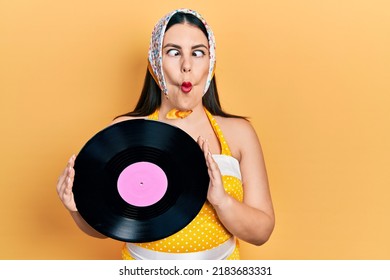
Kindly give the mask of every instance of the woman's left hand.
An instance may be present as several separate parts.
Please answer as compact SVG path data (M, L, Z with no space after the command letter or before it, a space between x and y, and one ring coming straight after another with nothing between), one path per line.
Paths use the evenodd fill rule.
M222 176L218 166L211 154L207 140L206 140L201 137L199 137L197 142L201 148L204 153L205 158L208 169L208 173L210 178L210 180L207 197L208 201L214 206L220 206L227 201L228 195L225 190L223 185Z

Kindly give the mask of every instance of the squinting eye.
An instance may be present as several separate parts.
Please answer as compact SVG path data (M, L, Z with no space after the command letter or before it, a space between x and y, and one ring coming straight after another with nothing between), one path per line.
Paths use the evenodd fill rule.
M197 57L201 57L205 55L205 52L202 50L195 50L193 53L193 55Z
M167 55L172 56L178 56L180 54L178 50L174 49L171 49L167 51Z

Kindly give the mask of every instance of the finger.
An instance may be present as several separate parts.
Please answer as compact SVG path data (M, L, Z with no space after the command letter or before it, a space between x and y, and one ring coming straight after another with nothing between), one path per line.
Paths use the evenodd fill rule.
M73 179L75 175L75 170L73 166L71 166L68 168L68 172L67 176Z
M58 179L58 184L62 184L64 179L68 176L69 172L69 171L71 167L69 163L69 161L67 165L64 169Z
M218 183L222 182L221 178L222 176L218 165L212 156L209 152L207 160L208 158L209 169L211 173L211 175L214 181Z
M214 180L214 176L213 172L209 166L207 170L208 171L208 175L209 175L211 181L213 182Z
M205 143L205 150L204 152L206 160L208 164L216 163L210 150L208 143Z
M64 171L65 174L68 175L70 170L74 168L75 159L75 155L72 155L69 159L67 163L66 169Z
M59 191L61 186L64 182L64 181L66 178L68 174L69 170L69 166L67 165L65 169L62 172L58 178L57 183L57 191Z
M66 168L65 169L63 173L65 173L59 177L57 185L57 191L58 193L62 193L64 188L66 187L67 183L67 179L69 178L73 178L75 173L73 167L69 166Z
M63 195L67 186L67 182L69 179L69 177L68 176L64 176L61 180L62 181L61 183L57 185L57 191L58 195L62 198Z
M66 186L66 181L68 177L67 172L68 174L68 168L66 168L66 170L65 174L60 176L58 180L57 187L57 192L60 196L62 194L64 189Z
M65 186L64 190L64 194L69 195L72 193L72 188L73 184L71 183L73 183L71 177L67 177Z
M57 182L57 186L61 185L65 179L66 177L69 173L70 169L74 167L75 157L75 155L72 155L69 159L67 163L66 167L62 172L59 177Z
M74 153L70 158L68 162L69 163L69 167L70 165L73 169L75 162L76 156Z
M203 152L204 152L204 144L206 140L201 136L199 136L197 140L197 142Z
M205 139L202 144L202 149L207 163L207 159L209 152L210 154L210 150L209 145L207 139Z
M198 136L198 143L200 146L203 152L205 159L207 167L209 168L209 165L208 154L211 154L210 151L209 145L207 140L200 136L199 138Z
M63 203L68 210L73 211L77 211L77 209L75 205L74 196L72 192L70 190L69 194L64 195L63 199Z
M61 190L61 186L62 186L66 177L66 175L65 177L62 173L62 175L60 175L57 181L56 189L58 194L59 194Z
M66 181L66 186L62 195L62 200L65 205L70 209L70 206L74 204L74 196L72 190L73 183L71 178L69 176Z
M73 184L74 180L75 172L74 168L70 168L69 171L68 175L66 179L66 190L68 193L72 192Z
M204 156L206 157L206 162L208 169L208 171L210 178L214 178L215 177L214 174L213 160L211 155L212 154L208 153Z
M66 167L64 170L62 175L66 175L69 167L73 167L74 163L74 155L72 155L68 160Z

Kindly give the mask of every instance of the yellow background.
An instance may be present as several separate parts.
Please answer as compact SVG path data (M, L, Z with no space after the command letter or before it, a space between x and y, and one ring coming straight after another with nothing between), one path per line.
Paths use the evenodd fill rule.
M272 1L163 1L159 0L137 1L124 0L98 1L0 0L0 115L1 119L0 172L1 195L0 212L0 259L120 259L121 241L92 239L77 228L58 199L55 189L57 178L71 154L76 153L92 135L107 125L114 116L132 110L139 95L146 67L147 50L152 27L162 15L175 8L186 7L198 10L213 28L217 42L217 78L223 106L229 112L249 116L259 135L263 146L277 219L274 233L268 243L259 248L242 242L242 258L247 259L390 259L390 112L390 3L384 0Z

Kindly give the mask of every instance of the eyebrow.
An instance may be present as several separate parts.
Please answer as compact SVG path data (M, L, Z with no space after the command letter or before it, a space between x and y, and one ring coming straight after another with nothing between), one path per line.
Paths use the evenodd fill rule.
M182 47L176 44L170 43L166 44L164 47L163 45L163 49L169 47L178 48L176 49L181 49ZM208 49L208 47L203 44L198 44L193 46L192 45L191 49L204 48Z

